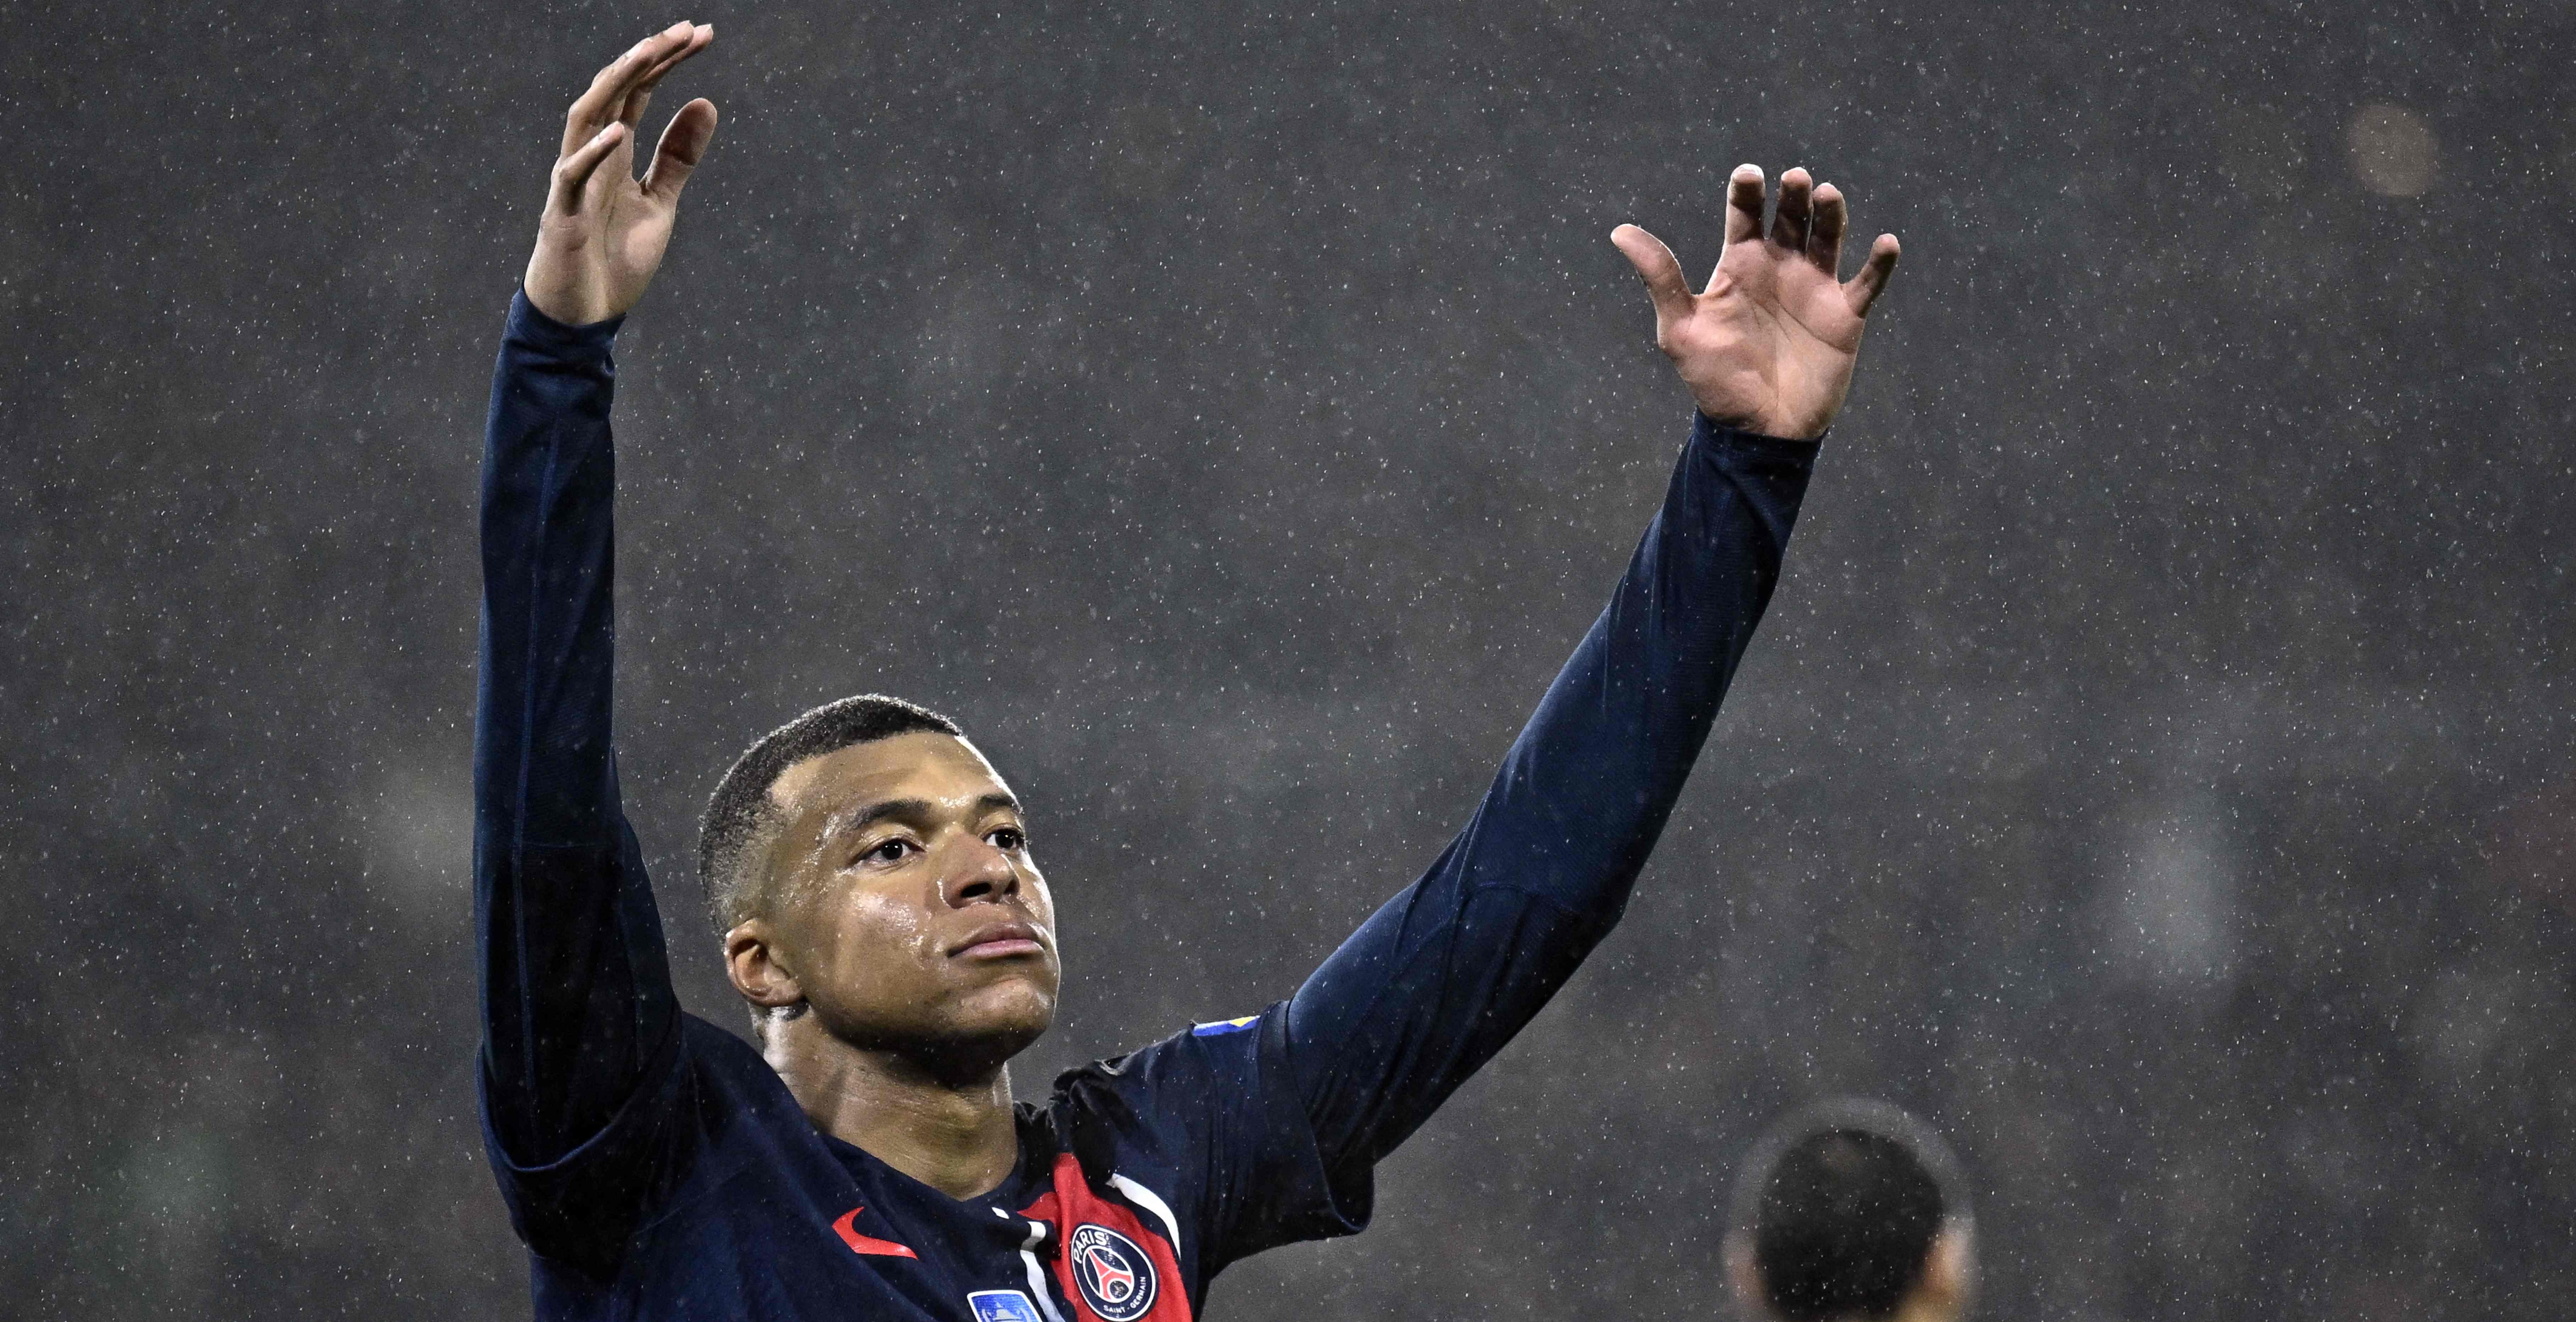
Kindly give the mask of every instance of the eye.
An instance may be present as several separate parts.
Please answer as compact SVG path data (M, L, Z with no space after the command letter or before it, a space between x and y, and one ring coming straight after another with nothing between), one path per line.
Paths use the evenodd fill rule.
M871 847L860 856L860 861L871 861L890 864L900 862L918 848L911 841L897 837L885 840Z
M1018 852L1026 848L1027 841L1024 833L1018 827L1000 827L989 833L985 839L996 848L1008 852Z

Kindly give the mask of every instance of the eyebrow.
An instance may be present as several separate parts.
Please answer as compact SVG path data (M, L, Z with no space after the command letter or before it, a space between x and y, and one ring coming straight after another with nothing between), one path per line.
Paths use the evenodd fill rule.
M937 811L936 805L927 799L909 798L879 801L827 820L822 833L824 839L834 838L888 818L926 819ZM996 792L982 795L974 805L977 813L1003 809L1019 814L1022 810L1017 799L1008 793Z

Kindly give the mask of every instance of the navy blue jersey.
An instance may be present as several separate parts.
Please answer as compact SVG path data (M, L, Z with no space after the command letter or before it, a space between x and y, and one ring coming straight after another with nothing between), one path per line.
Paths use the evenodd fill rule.
M954 1200L816 1128L765 1061L739 1037L680 1011L669 980L663 934L634 834L621 811L611 738L614 321L580 328L552 323L520 297L512 309L494 380L481 500L485 583L476 761L476 904L486 1038L480 1066L487 1148L516 1229L530 1249L540 1319L854 1318L996 1322L1192 1322L1216 1272L1265 1247L1359 1230L1371 1211L1371 1168L1529 1020L1615 922L1684 781L1772 587L1817 447L1696 423L1659 511L1605 610L1544 696L1467 825L1422 877L1393 897L1287 999L1252 1017L1203 1025L1059 1078L1046 1101L1018 1107L1019 1163L999 1189Z

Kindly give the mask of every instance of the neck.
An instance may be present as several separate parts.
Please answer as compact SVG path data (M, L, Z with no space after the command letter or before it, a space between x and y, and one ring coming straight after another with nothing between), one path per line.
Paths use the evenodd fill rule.
M999 1186L1011 1174L1019 1156L1009 1076L1002 1065L961 1079L938 1076L897 1053L856 1048L829 1035L809 1016L767 1026L763 1053L812 1122L823 1131L863 1149L895 1169L956 1199L975 1198Z

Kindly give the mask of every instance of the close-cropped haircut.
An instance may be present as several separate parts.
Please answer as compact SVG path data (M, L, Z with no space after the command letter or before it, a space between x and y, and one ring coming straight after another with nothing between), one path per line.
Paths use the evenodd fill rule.
M1864 1318L1879 1322L1893 1316L1922 1278L1936 1236L1948 1225L1965 1230L1970 1215L1961 1169L1947 1145L1928 1127L1895 1106L1857 1099L1838 1099L1804 1107L1778 1124L1753 1151L1736 1186L1733 1210L1735 1230L1749 1239L1768 1307L1787 1322Z
M898 698L866 693L815 707L759 739L735 761L714 790L701 821L698 842L698 868L712 922L720 936L752 915L763 898L751 865L782 821L769 794L779 777L794 764L847 747L911 733L939 733L963 738L961 728L949 718Z

